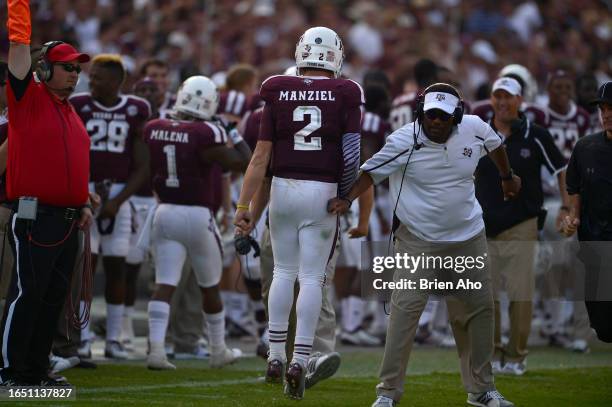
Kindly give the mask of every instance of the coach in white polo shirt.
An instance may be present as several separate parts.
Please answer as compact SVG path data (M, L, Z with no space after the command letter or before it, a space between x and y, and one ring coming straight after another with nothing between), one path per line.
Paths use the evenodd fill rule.
M487 249L481 208L475 197L473 174L481 157L487 155L494 161L501 175L503 192L506 198L513 198L520 190L520 179L512 173L500 137L481 119L473 115L463 115L463 104L456 89L447 84L435 84L425 89L416 110L416 121L397 130L389 136L384 147L362 166L362 173L346 199L333 199L329 204L330 212L341 213L347 210L351 202L371 185L389 178L391 197L396 202L395 219L395 252L417 256L436 256L457 258L467 256L484 258L483 267L460 274L454 269L433 266L412 270L396 268L394 281L412 280L418 283L414 289L394 289L391 296L391 313L376 400L373 407L390 407L399 401L403 393L406 369L419 319L430 294L437 294L445 296L461 362L461 374L470 405L490 407L514 406L495 390L490 362L494 349L494 309L490 276L485 255ZM480 289L433 290L420 288L419 280L452 282L455 287L460 277L482 284Z

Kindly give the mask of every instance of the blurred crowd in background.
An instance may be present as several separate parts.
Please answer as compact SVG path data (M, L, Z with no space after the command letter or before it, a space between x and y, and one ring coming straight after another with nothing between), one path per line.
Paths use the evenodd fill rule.
M171 69L172 90L185 78L196 73L211 75L224 71L233 63L248 63L258 67L262 77L280 72L294 64L293 54L297 40L306 27L320 25L334 29L344 40L346 56L344 74L348 77L360 81L367 70L374 67L384 70L392 79L395 95L407 91L404 86L411 78L413 65L420 58L429 58L450 71L452 81L460 86L467 100L477 100L489 95L487 85L495 79L501 67L514 62L526 66L536 78L542 89L550 70L562 68L573 73L594 72L600 84L612 77L612 3L608 0L549 0L529 1L493 0L393 0L370 1L215 0L32 0L33 26L33 45L52 39L64 40L93 55L101 53L119 53L135 79L141 62L152 57L167 60ZM7 34L3 31L0 54L6 55L8 48ZM130 89L133 81L126 81L126 89ZM6 13L6 7L0 7L1 13Z

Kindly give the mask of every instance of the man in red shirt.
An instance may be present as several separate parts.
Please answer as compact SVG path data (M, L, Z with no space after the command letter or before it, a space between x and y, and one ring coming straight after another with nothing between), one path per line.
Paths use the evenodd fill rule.
M10 241L15 259L15 264L0 333L2 365L0 380L4 386L25 385L58 386L67 382L48 376L49 355L56 326L69 286L78 251L78 228L86 229L93 219L88 198L89 155L89 138L85 129L67 98L73 91L81 69L79 64L89 61L89 56L79 53L69 44L58 42L45 43L39 59L33 65L30 53L31 22L28 0L8 0L8 31L10 40L7 95L9 114L7 182L7 199L15 212L10 219ZM36 69L37 81L33 77L32 69Z

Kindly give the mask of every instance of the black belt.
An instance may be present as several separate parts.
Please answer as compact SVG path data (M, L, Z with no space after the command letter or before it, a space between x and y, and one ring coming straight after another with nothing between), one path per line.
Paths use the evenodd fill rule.
M80 214L80 210L76 208L66 207L60 207L42 204L38 204L37 209L37 215L41 215L58 217L62 218L67 221L72 221L76 219ZM18 208L18 202L7 202L2 204L4 206L16 212L17 212Z

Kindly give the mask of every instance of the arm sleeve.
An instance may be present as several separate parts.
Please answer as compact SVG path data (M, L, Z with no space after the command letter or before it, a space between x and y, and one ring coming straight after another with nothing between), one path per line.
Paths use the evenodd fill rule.
M483 142L483 148L481 149L480 156L481 158L499 147L502 143L502 139L489 124L485 123L482 119L478 119L478 128L476 137Z
M376 185L381 182L406 164L408 156L413 148L412 141L412 137L407 134L408 130L412 132L412 126L408 125L397 130L388 137L386 143L379 152L378 152L361 166L361 170L368 173Z
M31 33L31 20L29 2L28 0L8 0L7 4L8 8L8 17L7 24L9 39L12 42L30 45Z
M360 144L361 138L359 133L347 133L343 135L342 141L343 163L343 170L339 185L340 191L340 197L345 197L349 192L357 177L359 168L360 158Z
M578 194L580 191L580 184L581 184L579 167L578 158L580 143L577 143L573 151L567 166L566 179L566 185L568 194L571 195Z
M9 85L15 97L15 100L18 101L24 96L29 86L33 79L33 75L31 70L23 79L19 79L14 76L8 69L7 72L9 81Z
M555 175L559 172L565 169L565 161L562 154L556 145L552 137L548 131L542 128L533 129L540 132L535 134L534 140L542 152L543 162L542 164L546 167L550 174Z
M258 140L263 141L273 141L274 127L274 122L271 108L267 103L264 107L261 118L261 123L260 123Z

